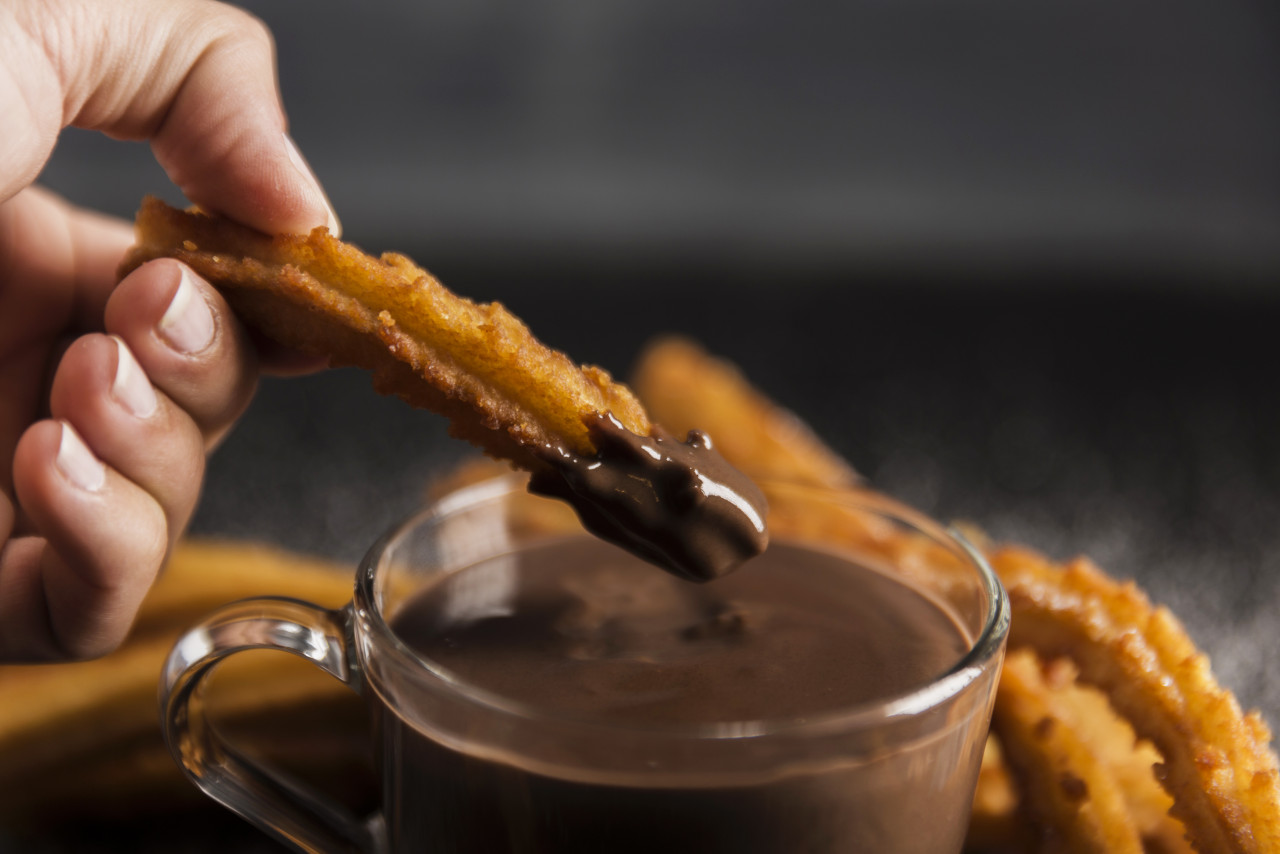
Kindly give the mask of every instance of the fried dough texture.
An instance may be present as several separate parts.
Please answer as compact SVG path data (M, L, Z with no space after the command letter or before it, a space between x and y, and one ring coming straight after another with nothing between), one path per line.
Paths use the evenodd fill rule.
M1101 759L1110 777L1118 784L1145 850L1151 854L1185 854L1192 851L1181 823L1169 814L1173 801L1157 780L1154 768L1162 761L1159 753L1149 741L1138 737L1130 724L1114 711L1106 694L1080 680L1078 670L1070 659L1060 658L1045 662L1029 650L1017 650L1012 655L1033 658L1038 665L1043 686L1040 690L1051 694L1051 704L1060 719L1073 728L1074 734L1093 756Z
M668 336L651 343L641 357L632 376L633 385L654 419L678 436L696 428L710 435L723 455L742 470L761 477L835 488L856 486L861 479L851 465L827 447L798 416L772 402L752 386L737 367L724 360L714 358L690 340Z
M0 821L64 820L68 815L118 818L210 803L185 781L162 741L155 696L163 664L178 636L192 621L229 602L250 596L288 595L337 608L350 598L353 582L350 568L254 544L184 540L178 544L163 575L144 601L129 638L118 651L97 660L70 663L0 666L0 713ZM284 653L254 652L227 663L214 678L209 710L217 721L236 731L236 742L270 753L280 764L344 794L373 790L371 771L357 772L361 757L369 755L362 731L366 717L362 702L350 689L303 661Z
M536 453L549 447L588 457L596 451L584 419L612 414L628 431L645 437L652 431L648 416L634 395L600 368L576 365L567 356L540 343L523 323L498 303L478 304L454 294L405 256L389 252L377 259L317 228L308 235L267 236L224 219L198 212L175 210L156 198L144 199L136 221L137 242L120 267L121 276L152 259L168 257L184 262L221 291L240 317L269 337L308 354L328 356L334 366L353 365L372 371L377 389L450 418L453 434L529 471L545 465Z
M999 765L1008 764L1017 783L1018 807L1047 851L1098 852L1132 849L1134 831L1146 851L1179 852L1190 846L1202 854L1260 854L1280 851L1280 778L1268 728L1257 712L1243 713L1233 695L1217 683L1207 662L1170 611L1153 606L1132 583L1122 585L1082 558L1060 566L1027 548L982 544L1009 594L1013 611L1008 649L1032 651L1044 668L1070 662L1069 686L1056 685L1015 661L993 727L1012 742L987 753L979 786L1002 787L978 791L970 850L1017 850L1016 825L1000 821L1008 775L999 773ZM663 365L641 364L639 376L697 376L702 384L725 383L701 396L668 394L669 384L638 382L644 403L655 413L675 412L704 424L759 424L768 398L741 394L742 376L706 369L712 358L685 341L680 347L656 346L645 357ZM810 459L788 461L786 444L774 446L768 468L773 475L814 482ZM1087 817L1052 790L1062 782L1062 769L1086 785L1091 806ZM807 529L833 536L866 538L878 532L849 525L845 519L820 520L806 519ZM1056 720L1054 738L1036 738L1036 715ZM721 448L731 463L750 470L752 460L735 458L739 446ZM1089 685L1101 692L1096 702L1088 695ZM1168 794L1163 796L1152 788L1153 778Z
M1134 585L1116 582L1083 558L1061 568L1026 549L1006 548L989 556L1009 593L1014 615L1009 641L1011 648L1033 648L1042 658L1069 657L1083 681L1104 690L1113 706L1133 727L1137 735L1150 741L1163 757L1156 770L1161 783L1173 798L1172 814L1183 822L1191 842L1201 854L1257 854L1280 851L1280 768L1270 747L1271 733L1257 712L1243 713L1233 695L1221 687L1212 674L1207 657L1197 650L1177 619L1166 609L1154 607Z
M1032 850L1032 833L1023 811L1019 809L1021 795L1018 782L1013 777L1004 756L1000 740L991 733L985 743L963 851L967 854L1018 854Z
M1100 757L1092 751L1070 706L1060 702L1060 695L1049 686L1034 655L1024 650L1012 653L1006 658L998 689L993 724L1005 754L1022 786L1024 808L1033 827L1053 830L1042 839L1041 850L1069 854L1105 851L1117 854L1143 854L1142 841L1119 784Z

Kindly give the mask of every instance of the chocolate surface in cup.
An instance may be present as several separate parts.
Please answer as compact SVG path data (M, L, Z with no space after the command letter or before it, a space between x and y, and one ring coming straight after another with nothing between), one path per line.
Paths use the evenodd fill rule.
M832 716L856 706L908 693L945 674L969 648L971 640L943 605L895 577L839 556L781 543L713 585L689 585L589 537L575 537L487 561L445 577L400 607L391 621L396 634L428 662L461 682L546 715L618 726L621 740L629 727L712 727L766 721L781 725ZM955 722L909 748L773 769L767 774L701 775L696 767L672 776L682 758L654 754L654 775L603 772L611 748L566 745L558 770L487 752L453 749L389 708L377 706L388 824L393 851L502 852L850 852L938 852L959 849L981 744L966 721ZM927 792L965 787L968 795L932 800ZM596 769L587 776L573 772L580 763Z

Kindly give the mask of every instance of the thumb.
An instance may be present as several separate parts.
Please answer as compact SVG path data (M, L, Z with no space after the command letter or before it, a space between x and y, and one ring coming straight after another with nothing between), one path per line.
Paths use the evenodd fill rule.
M338 232L338 224L327 197L289 136L277 86L273 39L263 23L240 9L208 0L126 0L110 4L85 0L18 0L7 5L31 43L27 54L45 60L24 64L21 51L4 51L0 71L0 102L5 84L20 86L25 93L60 93L60 128L39 127L50 120L50 110L28 110L17 117L38 126L18 129L18 136L42 141L66 124L102 131L117 138L150 140L158 161L190 201L263 231L305 232L320 224Z

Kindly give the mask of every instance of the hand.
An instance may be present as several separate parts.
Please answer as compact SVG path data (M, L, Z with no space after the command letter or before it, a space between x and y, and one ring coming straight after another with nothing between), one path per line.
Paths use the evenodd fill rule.
M257 382L259 355L221 297L188 269L173 261L152 261L116 284L115 269L133 236L129 225L75 208L30 184L45 163L63 126L98 129L117 138L148 139L160 164L191 201L267 232L305 232L320 224L339 229L325 195L288 136L276 87L272 38L249 14L208 0L0 0L0 349L0 660L47 660L102 655L121 643L150 584L196 506L206 454L245 408ZM264 366L290 368L289 358L264 355Z

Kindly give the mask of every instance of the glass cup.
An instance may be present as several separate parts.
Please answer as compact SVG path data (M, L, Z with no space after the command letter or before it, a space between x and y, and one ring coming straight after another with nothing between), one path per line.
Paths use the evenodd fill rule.
M804 717L690 724L603 719L537 707L479 688L411 649L393 629L394 617L415 595L467 567L581 533L561 504L528 496L514 477L463 488L425 509L377 541L359 567L352 603L336 613L296 600L260 598L224 606L176 643L162 676L161 702L165 739L181 767L202 791L286 843L307 852L629 852L770 854L865 851L899 854L959 852L966 829L1010 617L1007 597L988 564L957 534L877 494L766 483L772 540L831 554L901 579L947 611L966 637L965 649L942 674L904 693ZM240 650L275 648L305 657L364 696L373 721L375 763L381 776L381 811L371 818L356 816L239 755L206 719L201 687L217 663Z

